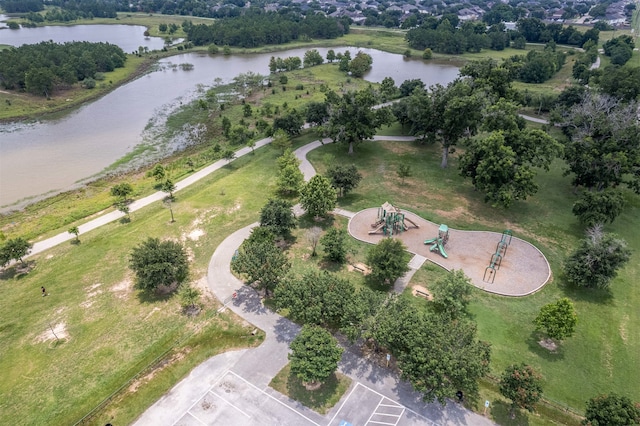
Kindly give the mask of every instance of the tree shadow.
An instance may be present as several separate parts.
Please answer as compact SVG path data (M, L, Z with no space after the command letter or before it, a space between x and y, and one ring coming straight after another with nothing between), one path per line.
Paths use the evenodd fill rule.
M77 246L81 244L81 240L77 239L72 239L70 242L71 245L73 245Z
M325 258L320 258L318 264L318 268L324 271L327 271L335 273L339 272L342 268L343 264L341 263L331 261Z
M565 356L565 351L564 347L561 343L557 343L556 349L554 350L543 347L539 342L544 340L544 336L539 332L534 330L530 334L526 341L529 347L530 351L534 353L545 360L555 362L564 360Z
M8 280L15 279L20 280L27 276L35 267L35 261L27 261L23 264L19 262L0 270L0 280Z
M127 216L125 216L119 219L119 223L124 224L130 223L131 222L131 218Z
M528 426L529 422L528 415L524 412L522 410L516 409L512 413L510 404L500 400L494 400L492 404L491 415L497 424L505 426Z
M319 227L323 230L326 230L334 226L335 218L332 214L323 218L317 218L306 213L298 218L298 227L302 229L308 229L315 226Z
M570 283L566 280L566 276L562 273L559 278L560 278L562 284L558 284L558 286L565 296L573 300L603 305L612 305L614 302L613 294L609 288L604 289L583 287Z
M141 304L153 304L166 301L172 298L176 294L177 290L167 293L161 293L154 291L139 290L136 295L136 296Z
M375 279L370 275L366 275L364 281L365 285L371 289L371 290L383 292L389 292L393 287L393 285L389 285L389 284L381 282Z

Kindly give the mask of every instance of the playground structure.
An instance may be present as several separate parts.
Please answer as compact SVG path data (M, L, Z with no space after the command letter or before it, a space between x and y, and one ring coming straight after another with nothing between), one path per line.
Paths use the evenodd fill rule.
M449 238L449 229L447 225L441 224L438 230L438 237L430 239L424 241L424 245L433 244L430 248L431 252L435 251L439 251L439 253L445 258L449 258L444 248Z
M386 202L378 209L377 219L375 223L371 224L371 228L375 228L367 233L374 234L382 231L385 236L392 236L401 233L410 229L407 223L411 224L414 228L419 228L419 225L407 218L405 214L398 208Z
M497 272L500 268L503 257L506 256L507 250L511 242L512 238L512 230L504 230L500 242L497 244L495 253L491 257L489 266L485 270L483 277L483 281L489 283L494 283Z

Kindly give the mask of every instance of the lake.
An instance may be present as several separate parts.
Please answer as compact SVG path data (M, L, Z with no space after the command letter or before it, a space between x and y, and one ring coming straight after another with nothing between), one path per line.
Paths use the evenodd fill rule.
M227 83L240 73L251 71L265 75L269 74L268 64L271 56L303 56L307 49L294 49L277 53L224 56L220 55L211 56L203 53L187 53L160 60L160 69L118 88L109 94L58 119L39 122L0 125L0 205L4 211L24 205L26 201L72 189L83 180L96 175L131 151L142 142L143 132L150 123L157 122L184 103L199 95L202 86L212 86L217 78ZM373 56L373 67L364 77L367 81L378 82L390 75L398 85L407 79L421 78L427 85L438 83L446 84L458 76L458 67L412 59L372 49L349 48L353 56L359 49ZM187 71L167 65L189 63L194 65L193 70ZM320 54L325 57L328 49L319 47ZM333 48L337 53L347 48Z

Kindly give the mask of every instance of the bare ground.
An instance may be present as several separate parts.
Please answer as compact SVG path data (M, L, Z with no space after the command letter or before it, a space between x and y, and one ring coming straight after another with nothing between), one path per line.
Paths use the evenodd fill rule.
M408 223L411 229L395 236L403 241L410 252L423 256L432 262L448 270L462 269L471 280L473 285L486 291L508 296L522 296L534 293L547 283L551 277L550 267L544 255L533 245L516 237L513 237L496 275L493 283L482 280L496 248L502 237L501 233L482 231L462 231L449 228L449 240L445 247L449 258L445 258L436 252L430 252L429 245L424 245L424 240L437 237L439 225L426 220L411 212L403 211L408 219L416 223L420 228L415 228ZM349 222L348 231L353 237L362 241L374 244L384 238L383 233L369 234L372 224L376 221L377 207L359 211Z

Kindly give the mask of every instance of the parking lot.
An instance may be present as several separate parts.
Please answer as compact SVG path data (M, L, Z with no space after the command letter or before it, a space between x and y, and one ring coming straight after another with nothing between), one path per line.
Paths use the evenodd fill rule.
M360 383L354 383L340 402L326 416L322 416L294 402L270 388L260 389L229 369L225 374L216 381L174 424L183 426L218 425L231 426L262 425L370 426L383 425L395 426L426 425L436 425L419 414L388 398Z

